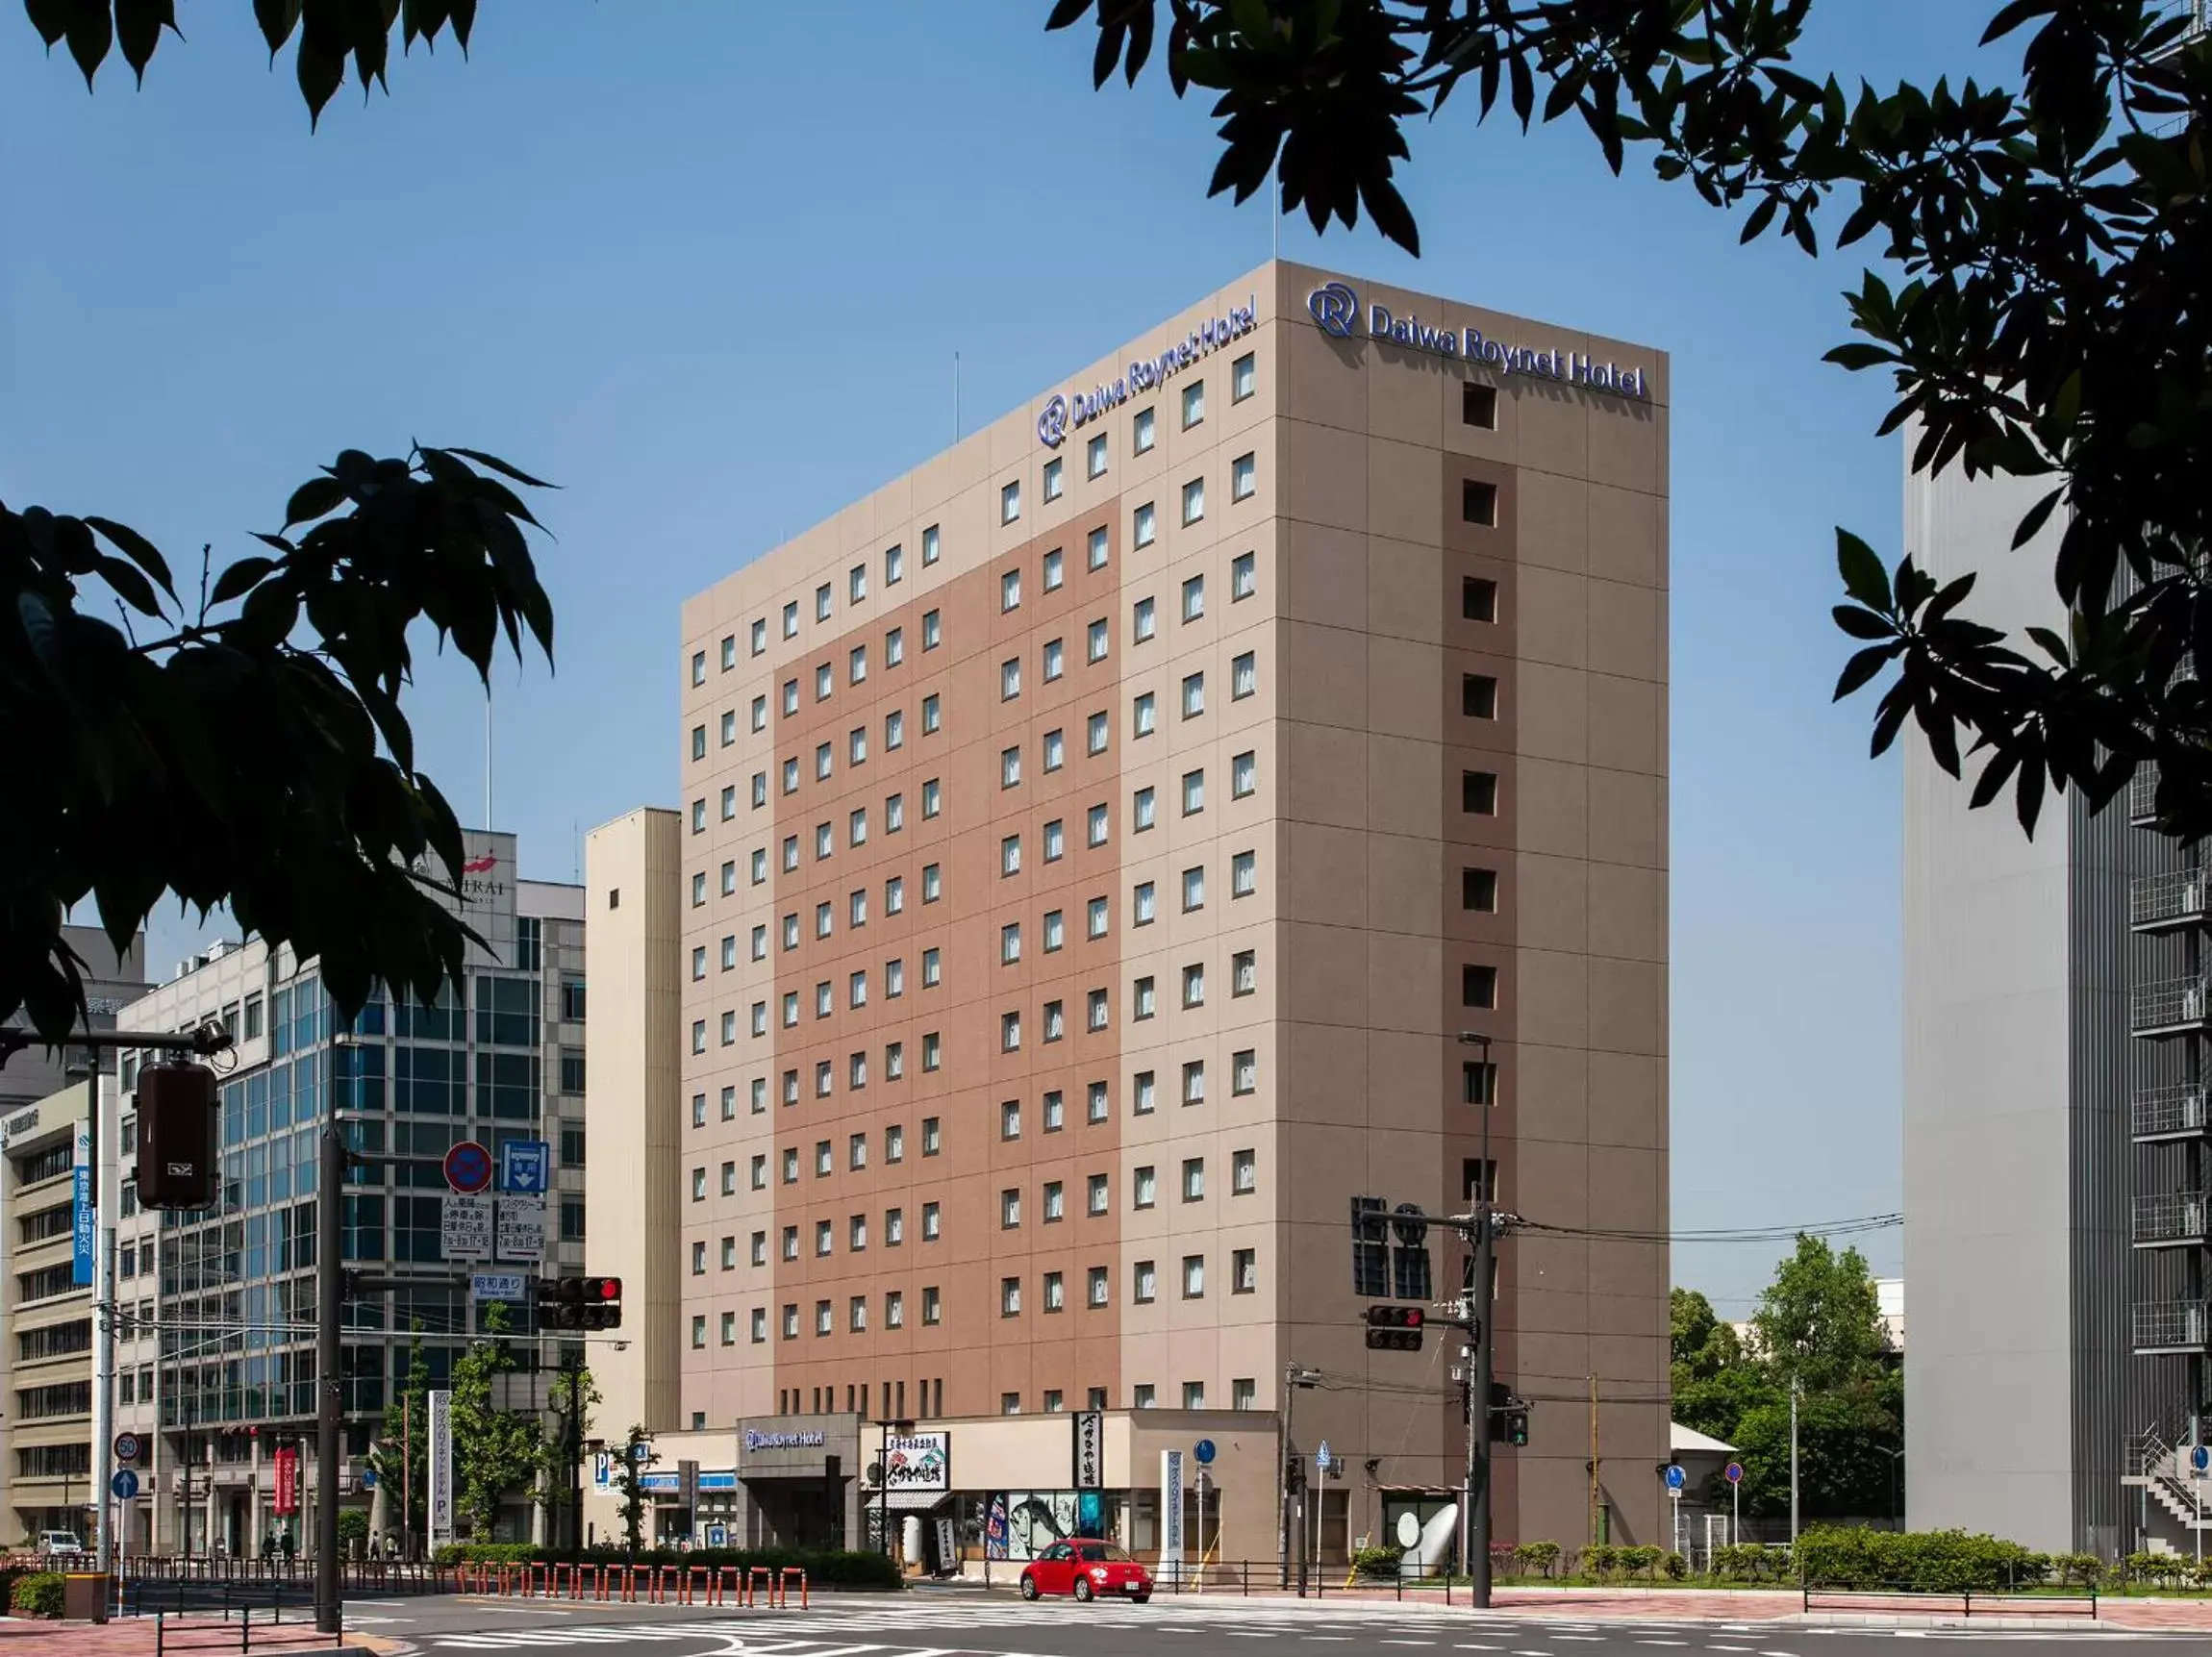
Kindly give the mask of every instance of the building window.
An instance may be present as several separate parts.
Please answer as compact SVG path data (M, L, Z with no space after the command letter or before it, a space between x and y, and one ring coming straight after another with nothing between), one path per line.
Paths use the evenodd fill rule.
M1205 1071L1203 1060L1186 1062L1183 1067L1183 1104L1194 1105L1204 1103L1205 1098Z
M1185 773L1182 779L1182 809L1185 816L1196 814L1204 810L1204 774L1202 769Z
M751 1342L755 1343L763 1343L767 1339L767 1308L753 1308L750 1315L749 1329Z
M902 1328L904 1321L903 1293L895 1291L886 1292L884 1313L885 1326L889 1329Z
M694 1315L691 1319L691 1344L693 1349L703 1349L706 1345L707 1320L705 1315Z
M1021 686L1021 663L1018 657L1001 664L1001 701L1019 697Z
M865 682L867 675L866 645L853 646L848 655L848 684L857 685Z
M1010 876L1019 873L1021 866L1020 840L1018 834L1001 838L1001 876Z
M1181 423L1183 429L1188 430L1202 422L1204 415L1204 382L1200 380L1186 385L1181 393Z
M1203 1006L1205 1001L1204 968L1202 964L1191 964L1184 968L1182 974L1182 1006L1187 1009Z
M1021 779L1020 750L1018 745L1003 750L1001 756L1001 787L1006 788L1018 787Z
M749 650L753 657L765 653L767 637L765 618L756 618L750 623L749 636Z
M1202 478L1188 480L1181 490L1182 523L1187 526L1200 521L1204 515L1204 483Z
M758 809L766 806L767 797L767 772L755 772L752 779L752 807Z
M922 1040L922 1067L925 1072L936 1072L942 1066L942 1048L940 1032L924 1033Z
M1062 549L1055 548L1046 552L1042 562L1043 590L1048 591L1058 590L1064 584L1065 558ZM1048 463L1047 475L1056 477L1059 460ZM1056 491L1048 491L1048 498L1052 498Z
M1139 454L1148 452L1154 445L1156 439L1155 411L1148 407L1138 412L1132 421L1133 440L1133 452Z
M1251 1149L1241 1149L1232 1153L1232 1195L1253 1194L1256 1191L1256 1152Z
M1045 644L1043 654L1043 679L1048 683L1056 681L1063 676L1065 668L1065 648L1063 640L1055 639Z
M1105 937L1109 929L1109 902L1104 896L1095 896L1087 901L1087 939L1093 940Z
M707 1117L705 1093L693 1093L691 1100L691 1119L693 1128L703 1128Z
M1204 1166L1202 1158L1185 1159L1182 1167L1182 1199L1187 1202L1204 1200Z
M1232 858L1232 898L1239 898L1252 895L1256 890L1256 852L1249 850L1235 853Z
M1204 712L1204 674L1200 672L1185 676L1181 688L1181 699L1182 716L1188 718L1196 716Z
M1000 1300L1001 1316L1008 1318L1018 1316L1021 1310L1021 1287L1019 1278L1009 1277L1000 1279ZM1018 1413L1018 1404L1016 1409L1005 1413Z
M1104 475L1108 467L1108 440L1106 435L1102 433L1092 437L1087 443L1087 478L1094 480Z
M1202 908L1204 903L1204 870L1201 866L1185 870L1182 878L1183 899L1182 906L1185 913Z
M1134 1175L1133 1207L1140 1210L1153 1208L1156 1203L1156 1171L1152 1167L1147 1166L1135 1168Z
M1020 1194L1018 1190L1012 1189L1001 1192L1001 1229L1015 1229L1020 1226Z
M932 778L924 782L922 790L922 815L925 819L937 817L942 808L942 791L939 779Z
M1156 538L1156 513L1154 504L1148 502L1136 507L1133 516L1133 543L1139 550L1151 545Z
M1238 798L1243 798L1252 794L1256 786L1256 752L1246 751L1234 756L1232 763L1232 796Z
M830 663L825 662L818 665L816 671L815 700L817 702L828 699L834 691L834 676Z
M1256 492L1256 455L1248 452L1234 459L1231 464L1232 500L1243 501L1251 497Z
M922 646L925 653L938 647L942 640L941 613L935 609L924 614L922 620Z
M942 1310L940 1292L935 1286L925 1286L922 1291L922 1321L924 1325L936 1325L941 1321Z
M1493 1009L1497 1006L1497 968L1494 966L1465 965L1462 971L1462 997L1464 1006L1476 1008Z
M1132 985L1131 1017L1137 1020L1144 1020L1154 1017L1156 1010L1155 979L1148 974L1136 979Z
M1463 716L1473 718L1494 719L1497 716L1497 680L1492 675L1464 674L1463 679Z
M1046 732L1043 741L1043 766L1048 774L1061 768L1065 762L1065 739L1063 731L1056 729Z
M1136 1073L1133 1079L1133 1093L1132 1110L1134 1115L1148 1115L1154 1111L1156 1103L1155 1072L1147 1069Z
M1087 661L1092 664L1103 661L1109 653L1109 628L1107 620L1102 617L1089 622L1087 630Z
M1052 1042L1063 1039L1065 1032L1064 1003L1056 998L1044 1004L1043 1021L1044 1042Z
M893 626L885 634L885 659L887 667L895 667L903 665L903 628Z
M922 732L925 736L936 733L941 727L941 705L939 695L932 693L924 698L921 707L921 716Z
M926 1243L940 1241L942 1234L942 1218L941 1205L936 1201L924 1203L921 1218L921 1240Z
M1001 1052L1018 1051L1021 1043L1020 1015L1018 1011L1001 1014Z
M1464 910L1484 913L1496 913L1497 908L1497 873L1494 869L1469 867L1462 870L1462 901Z
M1109 837L1110 824L1109 808L1104 804L1097 804L1090 807L1087 816L1087 844L1094 848L1106 844Z
M816 604L815 609L817 622L827 622L831 617L833 606L833 597L831 586L825 583L818 587L816 593Z
M1245 652L1232 659L1232 700L1244 699L1256 693L1256 654L1251 652Z
M848 574L848 603L859 603L867 597L867 569L865 565L852 566Z
M767 1188L767 1157L764 1153L754 1155L751 1159L749 1169L750 1173L750 1188L755 1191L764 1191Z
M1153 733L1156 722L1156 706L1154 692L1146 691L1137 696L1133 703L1133 733L1136 738L1141 739Z
M829 1336L834 1328L832 1302L826 1299L822 1299L816 1302L815 1332L817 1337Z
M1462 779L1462 808L1464 813L1470 815L1495 816L1497 810L1498 779L1496 773L1481 771L1464 771Z
M1156 1298L1156 1263L1149 1261L1141 1261L1134 1264L1132 1298L1139 1304L1151 1304ZM1150 1407L1150 1387L1138 1387L1138 1407Z
M939 864L925 865L922 871L922 900L925 904L937 901L942 892L942 877Z
M1463 423L1471 427L1492 430L1497 429L1497 392L1496 387L1470 381L1463 383L1462 411Z
M1003 486L1000 492L1000 520L1002 525L1010 524L1018 520L1020 515L1020 483L1017 479Z
M1101 711L1091 714L1087 721L1087 753L1094 757L1107 751L1110 740L1110 721L1107 714Z
M1462 582L1463 618L1489 623L1497 620L1497 584L1493 580L1470 577Z
M941 544L940 526L931 525L924 528L921 542L923 566L933 565L939 560Z
M1044 860L1047 864L1057 862L1063 857L1065 848L1065 833L1063 820L1055 818L1045 824L1043 832Z
M1246 1049L1232 1053L1232 1092L1239 1095L1250 1094L1256 1088L1256 1054L1254 1050Z
M1108 1027L1109 1017L1109 1003L1108 992L1103 989L1094 989L1087 992L1087 1029L1092 1032L1102 1031Z
M1463 481L1462 509L1464 522L1495 528L1497 522L1498 491L1496 484L1470 479Z
M1001 925L1001 965L1010 965L1019 962L1021 951L1020 931L1019 922Z
M1202 1298L1205 1291L1204 1258L1200 1256L1185 1256L1182 1262L1182 1296L1187 1299Z

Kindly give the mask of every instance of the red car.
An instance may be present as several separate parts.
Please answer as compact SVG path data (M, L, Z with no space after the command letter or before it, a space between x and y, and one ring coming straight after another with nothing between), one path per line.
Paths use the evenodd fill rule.
M1153 1592L1153 1582L1144 1566L1114 1543L1096 1539L1076 1538L1051 1544L1022 1571L1019 1583L1021 1597L1031 1601L1047 1594L1071 1595L1081 1603L1101 1597L1123 1597L1137 1603L1146 1603Z

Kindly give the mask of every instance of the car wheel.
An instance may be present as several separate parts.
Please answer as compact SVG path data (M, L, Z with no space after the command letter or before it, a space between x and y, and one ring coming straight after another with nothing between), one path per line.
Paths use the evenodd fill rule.
M1078 1575L1073 1583L1073 1595L1078 1602L1089 1603L1094 1595L1090 1577Z
M1039 1598L1039 1589L1033 1574L1024 1572L1019 1581L1019 1592L1023 1599L1033 1601Z

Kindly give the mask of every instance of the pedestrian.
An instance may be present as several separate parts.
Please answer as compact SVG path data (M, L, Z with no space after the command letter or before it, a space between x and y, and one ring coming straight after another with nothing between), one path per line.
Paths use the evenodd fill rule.
M288 1527L282 1536L281 1550L284 1561L289 1566L294 1561L296 1544L291 1531Z

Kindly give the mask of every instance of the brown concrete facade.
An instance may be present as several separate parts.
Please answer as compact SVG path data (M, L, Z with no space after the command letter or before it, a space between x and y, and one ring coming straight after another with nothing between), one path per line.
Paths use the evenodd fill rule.
M1481 1109L1464 1098L1462 1029L1494 1038L1493 1148L1503 1204L1538 1224L1500 1246L1497 1374L1536 1402L1531 1445L1499 1457L1499 1539L1587 1538L1593 1376L1602 1496L1613 1540L1659 1540L1667 1446L1666 1247L1592 1231L1664 1236L1667 1223L1666 982L1667 373L1659 353L1356 283L1366 306L1644 371L1642 397L1320 328L1306 299L1329 275L1278 263L1234 284L1058 389L1089 390L1248 304L1251 325L1046 445L1047 393L688 603L682 628L679 1188L643 1205L647 1243L674 1254L682 1351L674 1429L752 1416L856 1410L938 1418L1099 1408L1278 1409L1286 1363L1320 1368L1327 1384L1297 1398L1295 1441L1345 1459L1345 1528L1370 1531L1383 1490L1456 1486L1465 1451L1443 1339L1417 1354L1368 1352L1351 1275L1350 1199L1463 1211L1476 1176ZM1430 1235L1436 1294L1458 1292L1463 1249Z

